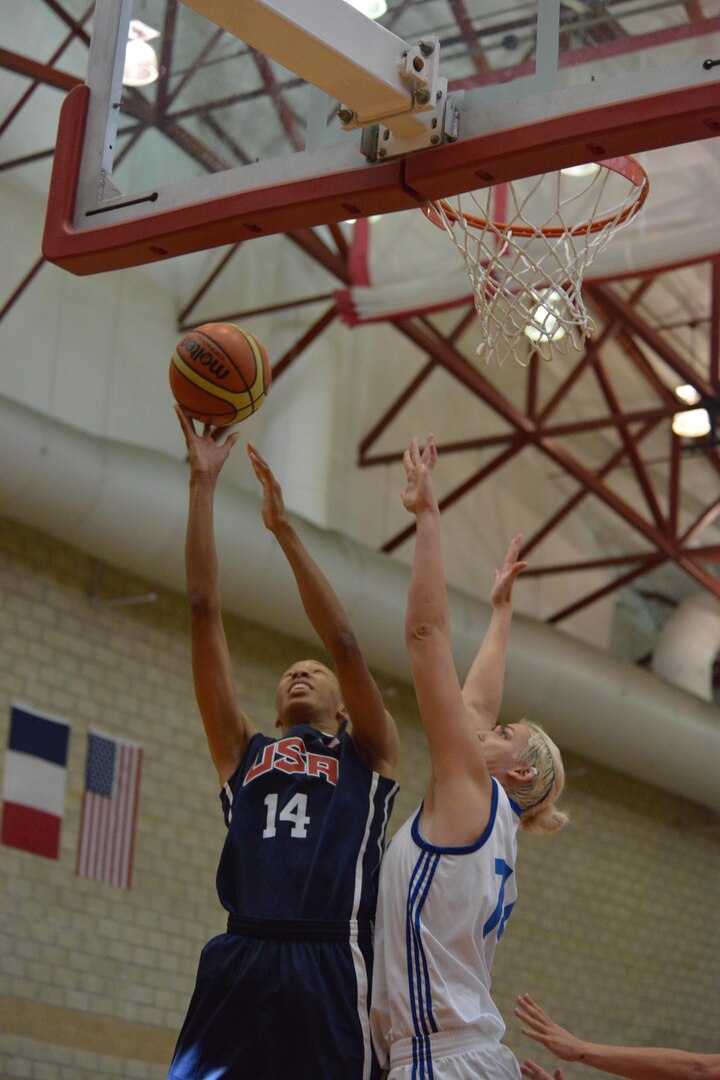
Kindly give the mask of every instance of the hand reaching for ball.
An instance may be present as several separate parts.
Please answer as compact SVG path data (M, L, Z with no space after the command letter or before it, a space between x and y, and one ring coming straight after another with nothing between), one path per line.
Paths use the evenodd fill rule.
M186 441L192 477L209 479L214 484L232 448L240 437L240 432L227 433L226 428L213 428L208 424L204 424L199 434L196 429L192 418L181 406L176 405L175 410Z

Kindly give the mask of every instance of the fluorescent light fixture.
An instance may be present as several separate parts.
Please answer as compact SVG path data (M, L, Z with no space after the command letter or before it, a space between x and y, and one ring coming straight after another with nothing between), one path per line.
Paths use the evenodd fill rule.
M594 162L589 162L578 165L561 169L562 174L573 177L583 177L590 176L598 172L601 166Z
M378 214L374 215L370 215L367 220L371 223L375 223L380 221L384 216L383 214ZM343 219L343 223L350 225L354 225L358 219L354 218L349 218L347 219Z
M566 329L560 322L557 313L561 304L565 302L565 298L555 290L549 290L539 294L540 302L533 312L523 332L532 342L547 342L559 340L566 335Z
M363 14L372 19L377 19L383 16L387 11L387 3L383 0L344 0Z
M148 85L156 81L159 76L159 68L157 56L149 41L160 36L160 32L136 19L131 19L129 26L128 44L126 48L124 72L122 81L123 85L136 87Z
M676 396L686 404L691 405L697 404L700 400L701 396L694 386L687 384L681 384L676 387L674 393L675 391Z
M673 416L672 429L675 434L684 438L700 438L708 434L711 430L711 424L708 412L704 407L683 412L677 413ZM687 405L695 405L701 400L701 396L695 387L689 384L681 384L674 389L675 395Z
M675 434L684 438L700 438L708 434L712 430L709 415L706 409L699 408L675 414L672 423L672 429Z

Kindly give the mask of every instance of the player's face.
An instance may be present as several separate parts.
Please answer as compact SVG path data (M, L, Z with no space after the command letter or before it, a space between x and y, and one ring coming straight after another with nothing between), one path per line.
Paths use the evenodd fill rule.
M281 677L276 694L276 702L279 724L284 730L298 723L308 723L323 727L327 730L333 730L341 720L342 702L338 682L333 672L322 663L312 660L295 662Z
M477 732L482 744L489 773L502 782L507 772L517 764L519 754L527 747L531 733L529 727L522 723L507 725L498 725L490 731Z

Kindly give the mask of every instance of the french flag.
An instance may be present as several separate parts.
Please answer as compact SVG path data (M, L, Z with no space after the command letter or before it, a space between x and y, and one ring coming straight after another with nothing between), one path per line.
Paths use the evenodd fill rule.
M11 709L9 740L5 758L3 792L3 813L0 840L3 844L53 859L59 859L61 828L64 814L68 748L70 725L14 704Z

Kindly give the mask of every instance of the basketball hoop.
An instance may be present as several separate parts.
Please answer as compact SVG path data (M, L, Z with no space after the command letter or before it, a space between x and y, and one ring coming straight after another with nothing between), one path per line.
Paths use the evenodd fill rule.
M630 156L596 162L591 174L564 170L499 185L430 203L422 209L431 222L448 233L465 262L481 324L482 339L476 353L501 365L509 350L520 364L526 365L533 351L549 361L556 349L565 354L571 341L578 349L594 328L582 298L582 283L588 267L618 231L632 219L645 202L649 189L649 180L642 166ZM471 202L471 212L463 210L463 200Z

